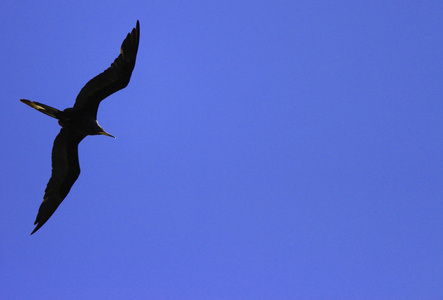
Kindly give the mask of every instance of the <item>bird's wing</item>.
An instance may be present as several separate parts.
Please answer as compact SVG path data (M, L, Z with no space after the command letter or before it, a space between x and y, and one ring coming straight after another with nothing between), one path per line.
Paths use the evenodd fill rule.
M44 199L39 209L34 225L37 225L31 234L37 231L49 219L67 195L80 174L80 170L78 156L78 145L85 136L71 131L66 128L62 128L60 132L55 139L52 151L52 175L47 185L45 192Z
M97 110L100 103L105 98L121 89L125 88L128 84L135 65L136 57L138 49L140 32L139 25L139 21L137 21L136 26L126 37L121 46L120 54L114 61L109 68L89 81L81 90L77 97L73 108L79 110L83 110L85 114L89 114L96 119Z

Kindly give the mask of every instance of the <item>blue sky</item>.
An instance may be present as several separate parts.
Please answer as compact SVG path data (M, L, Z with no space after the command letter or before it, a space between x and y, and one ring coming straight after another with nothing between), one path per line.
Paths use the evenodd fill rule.
M0 289L5 299L398 299L441 299L443 271L443 161L442 157L443 111L443 5L441 1L164 1L110 1L106 3L82 1L61 4L55 1L3 1L0 5L2 40L0 60L2 68L1 152L0 163L2 169L0 213ZM76 95L87 81L108 67L118 54L123 38L140 19L141 37L136 66L129 86L103 101L97 117L104 129L118 138L88 137L78 146L82 173L70 193L49 221L34 236L29 235L51 171L51 147L59 128L56 121L20 103L22 97L63 109L72 106Z

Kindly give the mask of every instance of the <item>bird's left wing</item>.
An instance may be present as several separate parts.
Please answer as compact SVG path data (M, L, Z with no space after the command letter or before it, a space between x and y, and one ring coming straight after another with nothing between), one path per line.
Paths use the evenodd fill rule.
M31 234L35 233L52 215L67 195L80 173L80 170L78 156L78 145L85 135L81 135L66 128L62 128L60 132L55 139L52 151L52 174L45 190L44 199L39 209L34 225L37 225Z
M140 34L139 21L137 21L136 26L126 37L121 46L120 54L114 61L109 68L89 81L81 90L77 97L73 108L79 110L83 110L84 113L96 118L98 107L101 101L110 95L127 86L130 80L131 75L134 68L139 44L139 38Z

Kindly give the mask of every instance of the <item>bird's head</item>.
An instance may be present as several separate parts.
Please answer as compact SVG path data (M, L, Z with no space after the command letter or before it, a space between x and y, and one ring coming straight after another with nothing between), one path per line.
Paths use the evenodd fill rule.
M116 137L106 132L98 123L99 122L96 122L96 126L94 130L94 135L103 135L108 136L114 138Z

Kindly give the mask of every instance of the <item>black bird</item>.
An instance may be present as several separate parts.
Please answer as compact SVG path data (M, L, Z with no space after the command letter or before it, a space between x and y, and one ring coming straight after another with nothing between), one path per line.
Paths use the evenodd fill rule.
M52 174L45 190L44 199L39 209L34 225L37 225L31 234L35 233L52 215L67 195L80 173L78 154L78 144L88 135L104 135L112 137L96 121L98 106L103 99L127 86L134 68L139 44L140 29L138 20L136 26L126 37L122 43L120 53L109 68L89 81L81 90L76 99L73 107L62 111L40 103L23 99L19 99L24 103L41 112L57 119L62 128L55 139L52 151Z

